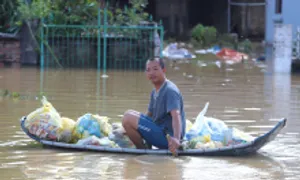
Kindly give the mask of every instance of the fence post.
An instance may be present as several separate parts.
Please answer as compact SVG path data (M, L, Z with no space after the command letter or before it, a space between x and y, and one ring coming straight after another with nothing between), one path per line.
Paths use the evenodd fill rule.
M107 37L106 39L107 33L107 7L105 7L104 12L104 50L103 54L104 52L103 57L104 62L103 67L104 75L106 75L106 61L107 61L106 57L107 53L106 54L107 48Z
M41 51L40 58L41 68L44 68L44 43L43 45L44 41L44 18L42 18L41 21L41 33L40 31L41 38L40 47Z
M162 54L164 41L163 42L164 38L164 28L162 24L163 24L161 19L160 21L160 30L161 34L160 39L161 37L160 42L161 42L160 45L160 58L164 57L163 56Z
M98 43L97 41L97 70L100 70L101 66L101 48L100 50L101 46L100 35L101 19L101 13L100 15L101 11L99 7L98 10L98 25L97 29L98 27L97 39Z

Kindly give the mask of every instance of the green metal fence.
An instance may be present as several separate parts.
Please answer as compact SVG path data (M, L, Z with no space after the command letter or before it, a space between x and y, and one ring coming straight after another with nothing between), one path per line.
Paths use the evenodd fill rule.
M163 28L162 23L156 25L152 23L128 26L117 26L109 25L107 19L107 10L104 8L104 17L101 23L101 10L100 8L97 16L98 21L96 25L75 25L51 24L51 22L44 19L42 20L41 37L41 45L40 64L41 68L56 67L62 67L66 68L71 67L103 69L104 73L108 68L119 69L139 69L143 67L147 59L154 56L162 56L163 38Z

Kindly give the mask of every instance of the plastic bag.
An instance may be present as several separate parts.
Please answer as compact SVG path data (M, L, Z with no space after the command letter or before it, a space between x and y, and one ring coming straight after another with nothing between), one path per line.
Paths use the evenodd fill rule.
M187 132L191 129L193 125L191 121L187 119L186 120L186 131L184 132Z
M123 136L119 136L115 134L111 133L109 136L109 138L110 140L115 142L119 147L124 148L136 148L132 141L130 140L128 136L124 135Z
M66 117L63 117L61 118L62 126L58 131L57 135L58 137L58 141L63 142L69 143L72 142L77 142L78 139L74 138L76 137L73 137L72 133L75 127L76 122L75 121L71 119Z
M223 143L218 141L210 141L206 142L198 141L193 141L193 143L189 143L188 146L189 149L204 149L215 148L219 148L224 147Z
M189 141L194 138L198 136L201 136L210 135L212 141L219 141L223 142L224 140L224 132L228 130L228 128L226 124L222 121L221 120L210 117L205 117L204 115L206 114L208 107L209 103L207 102L204 108L198 115L195 122L192 127L186 134L185 138Z
M210 135L206 135L204 136L198 136L194 138L189 141L188 142L188 148L195 149L193 148L199 149L196 147L201 145L199 144L203 144L203 145L209 142L211 142ZM198 144L200 145L197 145Z
M94 116L98 121L100 125L100 129L101 133L105 136L108 136L112 131L112 125L107 121L109 120L108 117L104 116L94 115Z
M113 132L108 135L109 139L115 142L119 147L126 148L136 148L132 141L129 138L126 134L126 132L121 123L113 123L112 126L113 130L111 131Z
M107 136L111 133L112 129L111 125L108 122L108 118L97 115L93 115L89 113L86 114L78 118L78 120L75 125L74 132L73 130L73 135L75 138L82 139L93 135L100 138L106 136Z
M80 140L75 144L80 145L89 145L102 146L114 148L118 147L113 141L109 140L109 138L107 137L99 138L94 135L90 136L86 138Z
M244 132L235 128L232 128L232 139L234 142L235 143L241 143L250 142L254 140L256 138L252 136L251 135Z
M29 133L30 133L42 139L51 140L57 140L58 132L62 127L61 117L54 107L53 107L51 103L47 101L46 97L43 96L42 100L41 101L43 106L30 113L27 117L27 118L24 124L25 128L28 129Z
M216 54L218 58L219 57L222 60L228 61L229 60L235 62L241 62L242 60L246 60L250 57L246 54L242 53L236 51L232 49L226 48L224 48Z
M178 48L178 43L172 43L168 45L167 46L162 52L163 56L171 59L182 59L191 58L195 58L197 57L186 49L184 48Z

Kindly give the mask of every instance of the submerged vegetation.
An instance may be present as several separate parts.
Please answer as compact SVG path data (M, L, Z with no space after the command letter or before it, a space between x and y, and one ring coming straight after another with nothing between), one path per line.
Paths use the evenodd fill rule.
M7 90L9 89L0 89L0 100L6 98L15 100L26 99L37 99L35 100L41 99L44 95L45 97L45 92L39 92L36 94L32 95L28 95L22 94L18 92L12 91Z

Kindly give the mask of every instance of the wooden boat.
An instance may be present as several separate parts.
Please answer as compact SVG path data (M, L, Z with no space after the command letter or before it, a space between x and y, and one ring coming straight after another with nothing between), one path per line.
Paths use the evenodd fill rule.
M220 148L197 149L179 150L177 156L243 156L255 154L258 150L274 139L279 134L280 130L284 128L286 124L287 119L283 118L268 132L258 137L256 137L253 141L236 145L233 145ZM75 150L88 151L92 151L112 153L141 154L166 155L173 155L169 150L155 149L144 149L122 148L111 148L99 146L87 145L82 146L82 145L64 143L39 139L39 138L29 133L27 129L24 126L24 122L26 121L26 117L23 117L20 121L22 130L26 133L29 137L45 146L56 148L63 148Z

